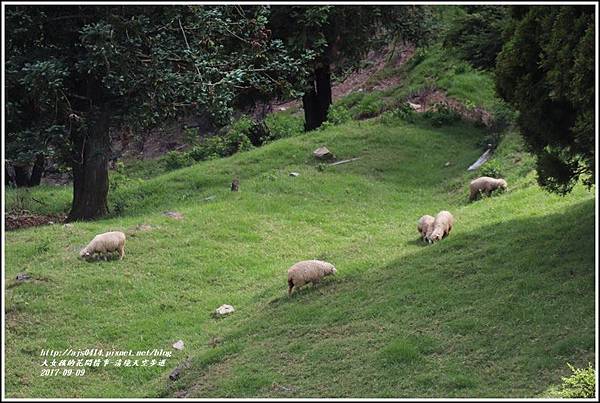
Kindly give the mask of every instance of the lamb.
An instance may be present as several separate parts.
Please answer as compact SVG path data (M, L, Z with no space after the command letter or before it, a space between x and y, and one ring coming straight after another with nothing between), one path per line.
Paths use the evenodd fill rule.
M431 231L433 227L434 217L429 215L423 215L418 221L417 229L418 231L421 235L421 239L424 240L426 239L426 234L431 232Z
M80 251L80 257L87 259L91 257L96 253L100 254L118 251L120 259L121 261L124 256L124 249L126 237L124 233L119 231L114 231L96 235L88 245Z
M438 241L448 236L453 226L454 219L451 213L447 211L440 211L436 216L431 229L431 233L426 234L426 238L429 243L434 243L432 242Z
M499 179L483 176L471 181L470 186L470 193L469 200L472 201L478 198L481 192L485 192L487 196L490 196L493 191L499 188L506 190L507 188L507 182L503 179Z
M288 294L290 296L294 287L300 287L308 283L313 283L314 286L319 283L323 277L336 273L336 268L330 263L318 260L308 260L302 261L296 263L288 269Z

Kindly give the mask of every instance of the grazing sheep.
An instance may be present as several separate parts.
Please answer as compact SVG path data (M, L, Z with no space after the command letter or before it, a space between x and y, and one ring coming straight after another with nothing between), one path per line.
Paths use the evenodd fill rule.
M426 238L429 243L434 243L432 242L438 241L444 238L449 234L451 230L453 225L454 219L451 213L447 211L440 211L436 216L432 226L431 233L427 234Z
M296 263L288 269L288 283L289 287L288 291L288 295L291 294L294 287L300 287L308 283L313 283L315 286L325 276L337 273L336 272L336 268L330 263L318 260L307 260Z
M426 239L426 234L431 232L431 231L433 227L434 217L429 215L423 215L418 221L417 229L418 231L421 235L421 239L424 240Z
M507 182L503 179L499 179L483 176L471 181L470 186L470 193L469 200L472 201L478 198L481 192L485 192L487 196L490 196L493 191L499 188L506 190L507 188Z
M118 251L121 260L123 259L125 242L126 238L124 233L119 231L112 232L109 232L97 235L93 239L87 246L80 251L80 257L86 259L92 257L95 253L102 254Z

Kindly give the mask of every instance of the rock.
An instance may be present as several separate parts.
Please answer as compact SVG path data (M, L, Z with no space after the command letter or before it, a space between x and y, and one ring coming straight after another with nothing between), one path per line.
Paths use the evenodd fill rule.
M177 398L183 398L187 397L187 392L184 390L179 390L181 391L176 391L174 395Z
M216 317L222 317L230 314L234 312L235 311L234 307L230 305L224 304L215 310L214 315Z
M183 350L184 346L184 342L181 340L179 340L172 345L173 347L174 348L178 350Z
M313 154L315 158L323 160L327 159L331 159L335 157L334 156L326 147L322 146L313 151Z
M420 104L416 104L409 101L407 103L413 110L417 111L421 110L421 106L422 107Z
M215 199L216 197L215 195L211 195L211 196L206 197L202 200L206 201L210 201Z
M63 225L63 228L72 228L73 226L73 224L69 223L67 223Z
M184 217L181 213L173 211L167 211L163 213L163 214L174 219L180 220L184 218Z
M239 191L240 182L238 178L234 178L232 181L231 186L231 191L235 191L235 192Z
M170 374L169 377L170 380L174 381L178 379L180 375L181 371L181 369L180 367L176 367Z
M296 172L292 172L288 175L294 177L298 177L300 174Z
M285 111L288 109L285 107L279 107L279 109L278 107L279 111Z
M153 229L154 228L150 225L146 224L139 224L136 226L136 230L139 231L149 231Z
M445 167L449 167L451 164L449 161L444 164Z
M26 273L20 273L16 276L16 280L21 282L26 281L31 279L31 276Z
M53 221L49 221L48 223L49 225L53 225L55 223Z

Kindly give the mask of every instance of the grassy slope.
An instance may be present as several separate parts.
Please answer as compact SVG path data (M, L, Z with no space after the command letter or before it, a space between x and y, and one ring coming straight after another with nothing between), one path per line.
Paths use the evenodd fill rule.
M565 198L547 194L535 186L529 157L520 154L520 142L513 134L506 138L496 158L511 185L509 193L467 204L467 183L475 174L464 169L480 155L476 145L484 133L463 123L435 130L423 124L388 127L374 120L352 123L284 140L222 160L206 162L118 189L128 203L124 216L90 223L77 223L70 229L57 225L7 233L6 243L6 388L8 397L69 397L168 396L185 389L191 397L220 396L325 397L535 396L568 372L566 361L582 366L594 358L594 194L579 187ZM39 377L41 348L166 349L180 337L187 347L167 361L166 368L92 369L83 377ZM77 250L95 234L112 229L131 229L143 222L157 228L130 236L124 261L86 263L76 260ZM318 257L335 263L339 273L314 290L310 285L289 300L286 295L286 270L294 261ZM424 213L434 214L444 208L454 213L457 222L450 238L428 247L417 241L416 220ZM309 152L324 143L341 158L361 156L361 160L319 171ZM210 319L210 312L225 302L234 305L238 312L222 320ZM189 357L191 365L175 383L166 379L171 369ZM38 280L16 286L12 279L24 270ZM241 177L241 193L231 193L226 189L233 175ZM177 222L160 214L166 210L180 210L186 218ZM299 178L288 177L290 171L300 172Z

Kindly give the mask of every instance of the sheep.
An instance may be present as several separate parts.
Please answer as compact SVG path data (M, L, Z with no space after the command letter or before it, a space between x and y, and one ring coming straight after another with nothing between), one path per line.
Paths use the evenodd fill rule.
M323 277L329 275L336 273L336 268L330 263L318 260L308 260L302 261L296 263L288 269L288 295L291 295L293 287L300 287L308 283L318 284Z
M429 215L423 215L418 221L417 229L420 234L421 234L421 239L424 240L426 239L426 234L431 231L434 220L434 217Z
M118 251L120 260L122 260L124 256L124 249L126 238L124 233L119 231L114 231L96 235L88 245L80 251L80 258L88 259L96 253L100 254Z
M493 191L499 188L506 190L507 188L507 182L503 179L498 179L484 176L476 179L470 182L470 191L469 202L477 199L481 192L485 192L487 196L490 196Z
M451 213L447 211L440 211L436 216L432 226L430 229L430 233L426 234L426 240L430 243L441 240L447 236L450 232L453 226L454 219Z

